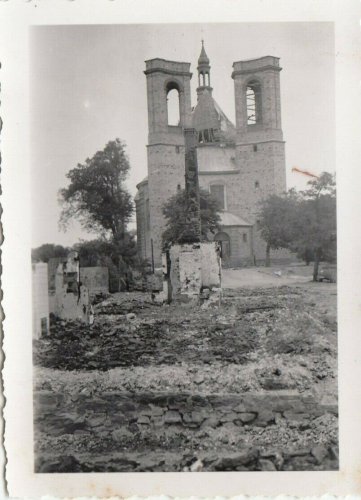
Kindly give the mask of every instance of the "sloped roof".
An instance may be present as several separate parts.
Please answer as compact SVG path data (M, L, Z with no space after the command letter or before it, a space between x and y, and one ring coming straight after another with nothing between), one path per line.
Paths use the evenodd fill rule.
M223 212L222 212L220 216L221 220L221 226L247 226L249 227L253 225L243 219L229 212L225 211Z
M192 117L193 127L199 132L203 130L212 129L218 132L220 142L233 143L235 140L235 133L236 135L235 127L225 114L218 104L212 96L211 91L205 89L198 95L198 102L193 112Z
M204 46L204 42L202 39L202 47L200 55L198 60L198 64L199 66L204 65L209 65L210 61L205 51Z

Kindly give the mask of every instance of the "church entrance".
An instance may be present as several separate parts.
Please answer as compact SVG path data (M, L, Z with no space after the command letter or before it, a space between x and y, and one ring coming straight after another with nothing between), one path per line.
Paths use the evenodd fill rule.
M230 238L228 234L224 232L220 232L215 235L214 240L220 242L221 252L221 257L224 264L226 264L229 262L231 254Z

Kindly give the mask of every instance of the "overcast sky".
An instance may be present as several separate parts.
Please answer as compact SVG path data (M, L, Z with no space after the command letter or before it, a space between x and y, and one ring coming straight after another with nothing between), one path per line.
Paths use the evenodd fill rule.
M105 145L109 141L118 137L126 142L131 168L128 186L132 194L136 194L136 184L146 176L147 112L145 66L144 61L156 57L173 60L191 62L192 80L192 105L196 104L197 62L203 37L211 66L211 79L214 97L228 117L234 122L234 89L231 74L234 61L270 55L281 57L281 91L282 123L286 148L287 187L304 188L306 180L302 175L291 172L293 165L319 174L325 170L333 172L335 168L334 63L334 36L332 23L243 23L245 24L131 25L54 26L31 28L31 94L32 194L33 248L47 242L71 245L81 239L96 237L82 231L78 224L73 224L65 234L58 229L59 213L58 190L67 185L65 174Z

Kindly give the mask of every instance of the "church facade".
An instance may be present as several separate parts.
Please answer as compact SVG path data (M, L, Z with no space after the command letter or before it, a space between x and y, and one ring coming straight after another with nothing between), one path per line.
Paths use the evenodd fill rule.
M197 156L200 187L210 192L219 202L221 209L221 228L213 238L221 242L222 262L229 266L247 265L265 260L265 244L258 231L260 201L272 194L280 194L286 190L285 149L281 124L280 71L279 58L270 56L233 63L232 77L234 81L236 121L235 125L229 120L213 97L211 82L210 62L202 41L202 48L197 67L198 76L197 105L192 109L190 63L170 61L158 58L146 61L146 68L148 111L148 176L137 185L136 205L138 254L141 258L153 260L157 267L161 262L162 234L165 228L165 221L161 211L164 203L180 189L184 188L185 161L184 128L195 128L198 136ZM179 122L175 125L169 125L168 96L171 91L176 92L179 102Z

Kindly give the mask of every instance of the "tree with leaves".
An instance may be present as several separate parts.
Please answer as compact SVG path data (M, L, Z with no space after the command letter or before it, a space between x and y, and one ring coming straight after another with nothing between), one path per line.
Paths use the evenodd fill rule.
M123 238L116 243L112 240L103 239L99 239L87 241L81 241L72 248L78 252L81 267L85 267L104 266L108 268L109 272L109 283L110 291L112 292L127 288L127 279L131 274L131 268L134 266L136 253L136 243L133 235L128 232L126 232Z
M321 260L336 260L336 198L335 179L332 174L324 172L318 178L308 182L309 188L299 193L293 189L281 196L273 195L262 202L259 217L259 221L261 234L266 243L266 265L270 264L270 249L285 248L302 255L306 252L314 259L313 280L317 282L319 264Z
M31 250L32 262L49 262L50 259L56 257L66 257L70 249L62 246L63 245L58 245L46 243L36 248Z
M127 226L134 212L134 207L131 196L125 186L125 181L129 173L130 165L125 149L125 143L118 139L107 143L103 150L96 152L94 156L68 172L69 185L60 191L60 200L63 206L60 219L60 224L65 230L72 219L77 219L85 230L98 234L100 239L87 245L83 243L81 247L83 254L88 250L94 251L95 255L106 257L116 266L118 278L118 290L122 280L127 274L132 261L135 257L136 251L134 240L127 231Z
M300 201L300 197L293 189L282 195L272 195L261 202L261 206L259 214L259 227L261 235L266 243L266 266L270 267L270 255L271 249L289 248L295 236L295 227L293 222L297 217L298 208Z
M107 236L111 236L114 240L121 239L125 233L127 224L130 220L134 210L132 199L124 184L130 169L129 161L125 151L125 144L118 139L107 143L103 150L96 152L94 156L68 172L66 176L70 182L68 186L60 191L60 200L63 206L60 219L60 223L65 229L71 219L78 219L85 230L98 233Z
M299 217L295 222L298 226L296 233L291 246L297 251L308 248L312 251L314 258L313 280L317 282L318 276L319 264L321 260L336 261L336 246L337 242L336 231L337 227L336 214L336 189L335 176L327 172L323 172L318 178L308 182L309 188L301 193L302 198L299 209Z
M162 235L163 245L165 251L171 244L180 244L185 243L184 235L188 235L187 227L186 214L187 202L185 190L180 190L173 196L167 200L162 209L164 216L167 222L165 230ZM200 205L201 227L201 235L202 241L208 241L210 234L214 234L218 231L221 220L219 215L220 209L218 202L205 189L200 189Z

